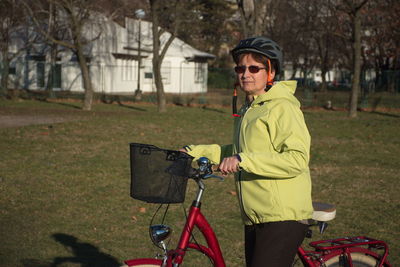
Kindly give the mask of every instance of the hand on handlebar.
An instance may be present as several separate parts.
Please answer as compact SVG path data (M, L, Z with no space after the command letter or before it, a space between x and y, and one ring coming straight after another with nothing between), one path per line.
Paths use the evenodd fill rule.
M232 156L230 157L224 158L219 166L219 170L221 171L222 175L227 175L239 171L239 164L240 162L236 156Z

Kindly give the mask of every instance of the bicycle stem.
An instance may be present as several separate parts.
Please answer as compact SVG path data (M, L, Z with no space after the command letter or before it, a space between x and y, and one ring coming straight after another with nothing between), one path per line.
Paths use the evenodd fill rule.
M200 205L202 196L205 189L205 186L201 179L197 179L195 180L198 185L199 189L197 193L196 199L194 200L193 205L197 207Z

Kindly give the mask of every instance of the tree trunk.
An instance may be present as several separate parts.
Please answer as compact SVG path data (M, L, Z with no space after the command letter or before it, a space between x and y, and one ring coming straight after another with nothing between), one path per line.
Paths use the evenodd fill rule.
M157 92L157 96L158 112L166 112L166 97L163 86L161 73L160 66L155 68L154 67L155 85L156 83ZM153 66L156 65L158 63L153 61Z
M52 42L50 46L50 70L49 68L47 83L46 87L47 97L50 98L55 98L53 89L55 70L55 65L57 54L57 49L58 45L56 43ZM48 34L52 34L54 30L54 25L56 13L56 9L54 7L54 3L50 1L49 6L49 11L48 30Z
M327 87L326 76L327 70L324 68L322 68L321 71L321 77L322 81L321 86L321 92L326 93L327 91Z
M249 28L248 15L249 11L248 8L248 4L252 2L250 2L245 0L237 0L238 9L239 9L241 16L241 22L243 37L245 38L249 37Z
M152 60L154 77L157 92L157 96L158 112L166 112L166 98L163 85L161 71L161 67L163 56L160 56L160 38L159 25L157 7L157 0L150 1L152 16L152 22L153 44L153 58ZM164 45L167 46L169 44Z
M161 70L161 63L159 58L158 51L157 53L153 53L153 69L155 81L155 83L157 91L157 97L158 111L161 112L166 112L166 96L164 90L162 79ZM155 50L155 47L154 52L159 50Z
M2 62L1 75L0 93L0 97L4 99L7 95L9 75L9 60L8 62L7 58L4 58Z
M54 98L54 93L53 89L55 70L55 66L57 54L57 44L52 44L51 47L50 64L50 68L48 73L47 86L46 84L47 97L52 98Z
M296 74L298 69L298 65L296 60L295 62L293 59L292 63L293 62L292 70L292 74L291 75L290 80L294 80L296 78Z
M251 0L237 0L236 2L241 15L241 22L243 37L247 38L251 36L258 36L262 34L264 29L263 28L263 19L266 15L265 13L267 4L263 1Z
M397 92L396 91L396 79L395 75L396 73L395 69L388 69L387 72L387 86L388 92L393 93Z
M84 56L82 48L78 44L78 48L76 52L79 62L80 67L81 69L84 87L85 94L84 95L84 104L82 109L85 110L90 111L92 106L93 98L93 91L89 70L86 59Z
M353 32L354 36L353 51L353 73L352 88L350 98L349 117L353 118L357 117L357 110L358 96L360 88L361 61L361 27L360 8L354 13L353 22Z

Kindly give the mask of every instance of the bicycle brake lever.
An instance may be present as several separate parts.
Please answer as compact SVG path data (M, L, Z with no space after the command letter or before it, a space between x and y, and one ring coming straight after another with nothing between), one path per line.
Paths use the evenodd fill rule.
M223 181L224 181L224 178L223 177L211 174L208 174L204 176L203 179L215 178L220 180Z

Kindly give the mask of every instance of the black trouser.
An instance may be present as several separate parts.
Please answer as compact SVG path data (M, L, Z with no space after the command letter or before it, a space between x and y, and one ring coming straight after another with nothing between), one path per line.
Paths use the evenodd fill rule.
M298 248L304 239L309 226L296 221L281 221L279 222L274 222L251 225L252 226L245 226L245 245L246 267L291 267Z

